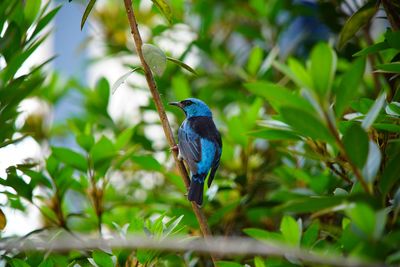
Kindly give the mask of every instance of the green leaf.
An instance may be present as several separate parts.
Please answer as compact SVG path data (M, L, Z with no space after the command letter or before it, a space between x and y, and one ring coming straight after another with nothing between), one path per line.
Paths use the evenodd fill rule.
M150 44L143 44L142 46L142 50L144 58L146 62L152 71L154 71L158 76L162 76L166 68L166 56L164 52L161 49L154 45Z
M298 223L295 219L290 216L285 215L282 219L280 226L280 231L281 231L284 238L287 243L294 246L299 246L301 238L302 230Z
M140 70L144 70L140 67L136 67L131 70L123 75L119 78L117 80L112 86L112 87L111 91L113 95L119 87L125 82L130 75L136 71Z
M320 140L328 142L333 143L333 138L329 131L322 121L317 117L315 115L303 110L297 108L291 107L281 107L281 114L284 121L300 134L309 137L313 139Z
M353 38L360 28L367 24L370 20L375 14L377 12L378 6L375 1L369 1L356 12L347 20L340 33L338 45L339 49L342 49L347 42L352 38Z
M274 232L270 232L265 230L254 228L247 228L243 230L244 233L253 238L260 241L280 242L283 242L284 240L283 236L279 233Z
M114 267L114 264L111 258L111 256L106 253L102 251L97 250L92 253L92 255L93 259L98 266L101 267Z
M272 105L275 110L279 110L283 106L290 106L305 110L313 110L313 107L304 99L297 94L297 93L286 88L273 83L265 82L256 82L252 83L248 83L244 86L251 92L259 96L264 97Z
M35 19L40 9L41 4L41 0L28 0L25 2L24 13L25 17L27 21L27 24L31 24Z
M253 137L265 139L272 141L283 140L299 140L300 138L298 135L292 132L283 130L273 129L264 129L266 130L261 130L250 132L247 134Z
M362 122L362 127L367 130L375 121L379 114L385 103L386 97L386 93L382 93L376 100L373 105L368 112Z
M172 20L173 18L172 16L172 12L170 7L166 0L152 0L152 2L156 5L159 10L167 20L170 24L172 24Z
M115 149L118 150L122 149L125 146L129 143L133 135L134 131L135 128L131 127L126 129L121 133L119 134L115 143Z
M288 65L293 74L297 77L297 80L301 82L302 86L302 87L311 89L312 87L312 80L309 73L307 71L301 64L297 59L293 58L289 58L288 63Z
M328 44L324 43L318 43L313 49L311 53L311 76L314 83L314 89L319 96L323 99L328 95L331 89L336 69L336 65L337 59L336 54L332 48Z
M247 64L247 70L249 73L249 74L253 75L257 74L257 72L262 62L263 56L263 51L260 47L256 46L251 49L249 57Z
M355 164L358 168L362 169L367 159L369 147L369 142L367 133L364 130L358 123L354 123L349 127L348 127L342 139L346 152L349 157L350 161Z
M87 5L81 20L81 26L80 24L81 30L82 30L87 19L90 13L96 2L96 0L90 0L88 4Z
M254 258L254 263L255 267L267 267L263 259L262 258L257 256L257 257Z
M350 218L352 222L365 236L372 237L375 230L376 222L375 212L368 206L366 204L360 203L354 203L352 206L351 204L347 210L346 208L346 213L349 218Z
M94 144L94 138L92 135L82 134L81 134L76 137L77 144L78 143L84 150L85 148L85 151L89 152Z
M38 267L53 267L54 265L54 263L52 259L50 258L46 258L48 259L45 259L40 263Z
M188 65L185 63L177 59L171 57L167 57L166 59L172 62L180 67L185 69L193 74L197 76L198 75L196 71Z
M57 147L53 147L52 150L52 155L62 162L81 171L86 172L87 170L87 162L84 156L74 151L67 148Z
M24 261L20 259L16 258L12 259L9 262L12 267L30 267L30 265Z
M353 62L353 63L343 76L339 86L335 91L336 93L336 97L335 110L337 117L340 117L348 106L350 102L357 94L359 86L362 80L365 69L365 58L360 58Z
M385 34L385 39L390 47L395 49L400 50L400 32L398 31L393 31L389 28Z
M394 63L380 64L375 67L379 70L379 72L392 73L400 73L400 62L392 62Z
M302 239L302 245L306 247L312 247L315 242L317 241L319 234L319 230L320 226L318 220L317 222L313 222L307 229L304 233Z
M102 136L98 142L93 146L90 152L91 158L92 159L95 166L101 164L102 161L107 160L111 158L115 155L115 149L113 144L107 137L103 136Z
M132 156L132 161L143 169L151 171L162 171L163 167L155 158L149 155L143 155L141 156Z
M385 168L382 174L382 176L380 180L380 188L382 192L383 195L386 195L391 189L395 183L399 180L400 166L399 161L400 163L400 152L395 154L390 155L390 159Z
M369 147L367 161L362 171L363 176L366 181L371 184L373 183L379 170L381 162L382 157L381 152L378 145L374 142L373 141L369 141Z
M169 223L169 225L163 232L163 234L165 237L170 235L173 234L174 234L174 232L179 225L179 224L183 218L185 216L183 215L180 216L176 219Z
M57 13L61 7L60 5L49 12L43 17L40 19L36 26L34 31L31 36L29 40L29 41L34 39L33 38L45 28L54 17Z
M217 261L216 263L216 267L243 267L243 265L236 262L230 261Z
M360 56L365 56L367 55L376 53L390 48L387 42L381 42L373 45L369 46L354 54L353 56L357 57Z

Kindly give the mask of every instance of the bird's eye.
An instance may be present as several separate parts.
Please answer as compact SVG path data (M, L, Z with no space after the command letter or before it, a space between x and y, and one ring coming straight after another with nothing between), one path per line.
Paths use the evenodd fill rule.
M193 104L194 103L190 100L186 100L182 101L182 104L185 106L189 106Z

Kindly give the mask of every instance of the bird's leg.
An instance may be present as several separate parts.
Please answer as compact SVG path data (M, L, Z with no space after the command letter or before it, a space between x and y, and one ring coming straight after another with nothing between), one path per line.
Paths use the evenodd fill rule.
M178 153L178 158L181 162L183 159L183 158L181 154L179 149L179 145L178 144L170 148L171 151L177 151Z

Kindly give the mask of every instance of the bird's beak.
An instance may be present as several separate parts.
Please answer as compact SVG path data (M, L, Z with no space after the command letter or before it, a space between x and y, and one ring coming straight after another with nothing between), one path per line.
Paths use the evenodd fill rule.
M182 108L182 104L179 102L170 102L169 105L178 106L176 107Z

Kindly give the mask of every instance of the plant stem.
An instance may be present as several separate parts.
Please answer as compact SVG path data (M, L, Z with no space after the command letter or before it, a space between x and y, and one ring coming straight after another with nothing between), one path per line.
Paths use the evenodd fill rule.
M143 44L136 20L135 15L132 8L132 0L124 0L125 7L137 53L140 59L143 68L147 83L151 93L154 102L157 109L164 132L165 136L170 147L174 147L176 145L174 137L162 102L159 94L157 88L153 75L150 68L146 62L143 55L142 48L142 44ZM193 210L195 214L201 229L202 233L205 238L212 235L210 230L208 226L207 220L204 214L200 208L195 202L191 202ZM172 151L173 156L179 172L185 184L186 188L189 188L190 180L187 172L183 162L178 159L178 155L177 151ZM215 258L211 255L214 264L215 266Z
M328 127L330 131L334 137L337 145L344 158L349 164L356 178L360 183L363 188L368 194L372 195L372 193L370 189L362 176L361 172L360 171L357 166L355 166L353 162L352 163L341 140L338 132L336 128L333 124L329 116L325 111L324 115L328 125Z

